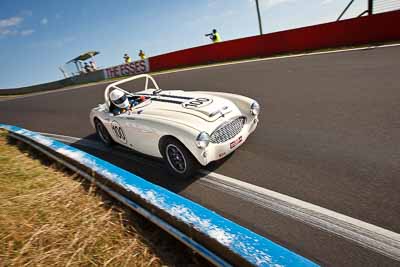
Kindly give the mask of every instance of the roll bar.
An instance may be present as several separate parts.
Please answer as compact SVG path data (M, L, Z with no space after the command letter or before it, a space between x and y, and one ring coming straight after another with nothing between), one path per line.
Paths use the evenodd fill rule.
M129 95L133 95L133 94L117 86L118 85L126 83L134 80L139 79L145 78L145 90L148 90L148 83L149 79L151 80L155 89L160 90L158 85L152 76L148 74L142 74L138 75L131 77L112 83L107 86L104 93L105 102L109 108L110 106L109 93L111 88L118 89Z

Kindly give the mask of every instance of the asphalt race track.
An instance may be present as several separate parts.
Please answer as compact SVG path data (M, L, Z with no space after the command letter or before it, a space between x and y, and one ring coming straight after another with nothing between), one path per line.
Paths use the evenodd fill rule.
M233 155L222 162L209 166L208 170L287 195L329 209L400 234L400 47L381 48L251 62L156 75L156 79L162 89L206 90L230 92L241 94L257 99L262 108L259 126L255 132ZM115 153L106 149L96 149L83 145L82 141L76 141L74 145L107 160L200 203L294 251L325 266L400 266L400 262L361 246L352 241L275 212L267 208L204 183L199 176L187 181L179 181L166 174L161 162L117 148ZM13 99L0 102L0 122L14 125L41 132L70 136L92 141L98 141L88 121L89 110L103 101L104 83L78 88Z

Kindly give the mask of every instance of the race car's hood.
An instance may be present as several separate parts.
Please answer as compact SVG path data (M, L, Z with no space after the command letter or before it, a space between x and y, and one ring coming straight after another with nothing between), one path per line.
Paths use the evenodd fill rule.
M189 115L197 117L209 122L213 122L217 120L222 116L227 116L231 115L230 113L236 114L241 111L230 101L223 98L202 93L192 92L188 92L177 90L172 90L168 91L163 91L157 95L153 95L147 91L138 93L151 98L151 104L150 104L143 108L143 113L150 115L162 116L166 116L171 119Z

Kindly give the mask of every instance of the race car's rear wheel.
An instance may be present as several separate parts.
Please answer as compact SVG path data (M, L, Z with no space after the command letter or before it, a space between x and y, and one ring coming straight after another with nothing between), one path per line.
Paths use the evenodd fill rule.
M114 143L112 139L107 130L103 124L100 120L96 118L94 121L95 126L97 135L99 136L102 142L108 146L110 146Z
M197 161L186 147L177 140L173 138L169 138L164 141L164 143L162 147L162 151L163 157L166 162L171 173L176 176L180 178L184 178L192 176L197 170L199 166Z

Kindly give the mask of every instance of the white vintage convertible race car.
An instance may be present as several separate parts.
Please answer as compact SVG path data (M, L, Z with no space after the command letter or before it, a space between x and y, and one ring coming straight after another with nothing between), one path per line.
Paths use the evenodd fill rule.
M113 83L107 86L104 93L105 103L91 110L90 120L98 135L103 142L108 145L115 143L125 146L135 151L152 156L163 158L167 164L170 171L178 177L189 177L201 166L205 166L211 162L218 160L230 154L246 141L247 137L254 131L258 123L258 116L261 108L256 101L247 97L230 93L172 90L165 91L160 89L151 75L142 74ZM129 99L137 99L137 103L124 113L117 115L112 110L116 108L110 97L110 93L116 89L123 91ZM140 78L145 78L145 87L143 91L129 92L119 87L121 85ZM154 86L149 88L149 79Z

